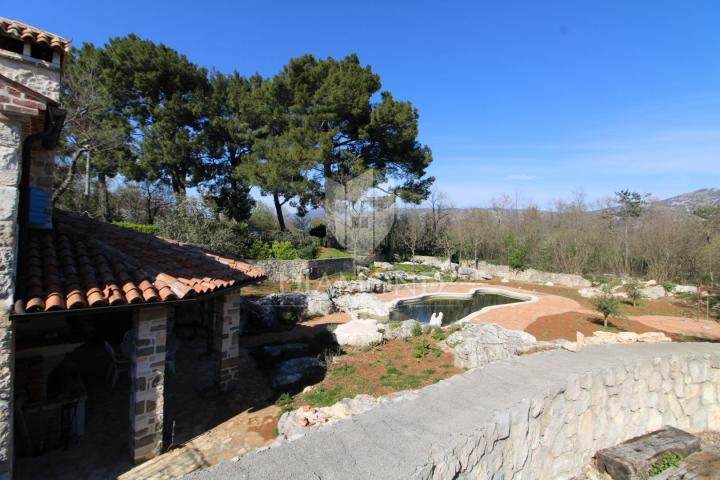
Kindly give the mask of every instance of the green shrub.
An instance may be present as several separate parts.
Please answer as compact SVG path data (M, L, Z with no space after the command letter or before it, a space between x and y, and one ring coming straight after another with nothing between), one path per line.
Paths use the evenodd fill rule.
M668 281L661 284L666 293L671 293L675 290L676 286L676 284Z
M255 240L250 246L248 250L247 257L251 259L261 260L270 259L272 256L272 251L269 245L263 241Z
M432 338L436 340L437 341L441 341L445 339L446 337L445 333L442 328L438 327L435 327L432 332L431 334Z
M422 339L416 346L413 355L415 358L420 359L426 356L431 351L430 346L426 339Z
M401 324L400 322L396 321L389 323L389 328L391 331L400 328Z
M677 466L682 462L683 456L674 452L667 452L658 460L653 464L648 472L650 476L654 476L661 473L669 468Z
M112 223L117 226L142 233L154 235L158 235L159 231L159 226L152 224L139 224L130 222L118 221L113 221Z
M528 243L517 240L512 234L508 234L505 238L504 241L507 253L508 264L513 271L517 272L521 272L529 268L529 256L530 252Z
M276 406L281 410L281 414L294 410L294 400L289 393L282 393L275 402L275 406Z
M422 326L418 323L416 323L413 327L412 331L411 332L412 336L417 337L423 334Z
M273 258L280 260L293 260L298 258L298 252L290 241L274 241L272 244L272 254Z
M302 247L297 250L297 254L299 258L304 259L314 259L318 257L319 247L313 243Z

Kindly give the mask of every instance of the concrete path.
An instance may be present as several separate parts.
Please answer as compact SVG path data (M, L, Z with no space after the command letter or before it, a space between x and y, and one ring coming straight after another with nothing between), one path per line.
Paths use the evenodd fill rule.
M189 480L241 479L249 480L388 479L410 479L434 454L473 436L479 426L491 423L498 412L506 411L515 403L554 391L561 392L567 388L569 377L591 373L597 375L609 368L623 368L630 363L651 364L659 357L668 359L674 355L720 355L720 345L705 343L609 345L589 347L578 353L559 351L539 353L499 362L455 376L419 391L417 399L385 404L369 412L339 422L323 430L317 431L282 446L252 453L234 462L226 462L187 476Z

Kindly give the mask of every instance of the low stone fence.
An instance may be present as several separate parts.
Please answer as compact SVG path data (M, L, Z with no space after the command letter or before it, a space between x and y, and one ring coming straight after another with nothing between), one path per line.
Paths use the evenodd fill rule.
M589 347L578 353L559 351L538 353L498 362L450 378L418 391L415 399L391 402L309 434L294 441L195 473L190 478L318 479L393 478L438 479L444 478L569 479L577 475L597 451L668 425L694 432L720 428L720 345L708 343L664 343L659 344L605 345Z
M266 277L269 281L278 282L300 281L305 278L314 279L322 278L325 275L329 275L340 272L353 270L353 262L352 258L337 258L335 259L290 260L248 260L248 262L259 266L264 269Z
M485 272L494 277L506 278L510 280L542 284L551 283L555 285L564 286L572 288L584 288L591 287L592 283L580 275L539 271L531 268L520 272L516 272L506 265L498 265L492 264L482 261L476 266L474 261L462 261L461 266L476 269L481 272ZM440 268L448 265L447 260L440 259L435 257L421 256L416 256L414 260Z

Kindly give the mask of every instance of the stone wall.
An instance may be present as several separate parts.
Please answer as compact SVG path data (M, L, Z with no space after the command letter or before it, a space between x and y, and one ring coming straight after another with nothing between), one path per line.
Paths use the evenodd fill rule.
M241 305L243 300L239 291L228 293L215 299L213 318L213 352L216 365L215 374L215 380L221 391L227 391L236 386L238 382L239 362L239 337L241 326Z
M135 314L133 321L133 345L131 357L130 434L130 447L134 462L139 463L150 459L158 455L162 449L164 410L164 386L167 331L166 307L140 308Z
M414 399L385 403L366 413L338 422L293 441L195 474L196 479L252 476L257 479L280 478L296 474L293 478L389 478L570 479L579 473L597 451L668 424L694 432L720 428L720 345L707 343L665 343L660 344L606 345L589 347L578 353L563 351L543 352L494 363L451 378L416 392Z
M573 274L560 273L539 271L531 268L520 272L516 272L506 265L497 265L482 261L476 266L474 261L462 261L462 266L466 267L475 268L480 271L485 272L494 277L506 278L510 280L542 284L548 283L552 283L556 285L574 288L584 288L592 286L591 282L579 275ZM414 256L415 261L440 268L448 266L447 259L427 256Z
M278 282L300 281L305 278L314 279L322 278L325 275L331 275L335 273L353 271L353 262L352 258L340 258L338 259L289 260L248 260L249 262L257 265L264 269L266 277L269 281Z
M31 89L55 101L59 101L61 70L60 65L51 63L6 51L2 50L0 53L0 74L26 86Z
M12 467L13 395L14 345L14 332L9 316L15 291L16 248L17 238L17 207L19 199L18 186L20 177L22 127L19 122L0 118L0 479L10 478Z

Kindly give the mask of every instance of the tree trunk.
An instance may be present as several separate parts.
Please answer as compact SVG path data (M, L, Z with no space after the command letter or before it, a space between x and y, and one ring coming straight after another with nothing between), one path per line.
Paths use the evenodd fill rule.
M607 329L608 325L608 316L604 316L604 328Z
M81 149L75 152L71 159L71 162L68 168L68 172L62 182L56 190L54 191L52 200L53 206L69 187L74 177L76 165L78 159L86 151Z
M282 210L282 204L277 193L273 193L273 199L277 218L279 227L281 231L286 231L286 227Z
M86 151L85 179L84 190L84 195L83 210L87 213L90 209L90 153Z
M98 211L99 215L103 220L107 222L111 221L109 209L109 197L107 185L106 176L104 172L100 172L102 173L98 173L97 188L98 200Z

